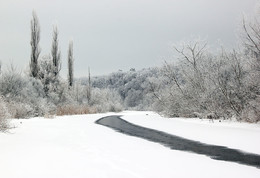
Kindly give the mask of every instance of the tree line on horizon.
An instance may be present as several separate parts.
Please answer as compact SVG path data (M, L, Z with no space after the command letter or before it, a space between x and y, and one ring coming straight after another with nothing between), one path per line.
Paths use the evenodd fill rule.
M260 17L259 10L251 21L244 19L242 21L240 36L240 44L239 49L227 50L221 46L214 54L208 47L207 41L203 40L195 40L187 42L183 42L173 47L177 56L173 62L165 61L163 65L155 68L145 69L138 71L133 70L126 72L118 71L106 76L96 77L92 78L92 86L96 88L109 88L117 91L122 100L123 108L134 110L151 110L173 117L195 117L213 119L228 119L233 118L240 121L255 122L260 122Z
M221 47L218 53L211 52L206 41L196 40L175 46L174 49L178 56L173 62L165 61L163 65L158 67L145 69L138 71L132 69L127 72L119 71L105 76L93 77L90 78L90 69L88 78L74 79L73 59L73 42L69 41L68 54L68 76L67 81L60 77L59 73L61 69L61 59L58 36L58 30L55 25L53 29L52 40L50 55L40 56L41 50L39 45L40 39L40 26L38 18L35 12L33 12L31 22L31 55L29 65L29 73L24 75L18 72L12 66L8 72L0 72L0 130L5 130L8 126L6 118L26 118L38 116L50 117L56 115L81 114L112 111L115 112L125 109L138 110L152 110L173 117L194 117L214 119L224 119L237 118L235 119L251 122L256 122L260 121L260 30L259 15L258 13L252 21L243 20L242 24L241 41L241 49L236 49L228 51Z

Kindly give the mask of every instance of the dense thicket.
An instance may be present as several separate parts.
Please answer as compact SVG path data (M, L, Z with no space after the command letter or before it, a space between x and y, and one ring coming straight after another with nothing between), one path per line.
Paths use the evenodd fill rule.
M112 73L112 74L105 76L96 77L92 78L92 87L102 89L108 88L108 89L116 91L121 99L123 103L124 109L145 110L152 110L151 106L153 102L152 92L150 92L151 86L151 81L154 79L159 79L160 74L160 70L156 68L150 68L148 69L144 69L139 71L135 71L134 68L127 72L120 71ZM85 84L87 80L85 79L81 79L82 83Z

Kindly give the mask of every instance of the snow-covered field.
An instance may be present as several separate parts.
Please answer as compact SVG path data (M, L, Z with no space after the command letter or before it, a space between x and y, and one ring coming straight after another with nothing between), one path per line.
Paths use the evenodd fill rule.
M260 170L254 167L242 165L236 163L213 160L206 156L185 152L172 150L159 144L118 133L111 129L94 123L98 119L104 116L111 115L116 115L113 113L101 114L57 117L52 119L35 118L26 120L13 120L12 124L18 126L9 133L0 133L0 177L7 178L77 178L85 177L94 178L110 177L113 178L143 178L192 177L206 178L211 177L233 177L238 178L243 177L260 177ZM129 111L116 114L124 116L122 118L130 122L137 124L206 143L221 145L249 152L260 154L260 124L252 124L229 122L211 122L207 120L189 119L172 119L164 118L152 112L134 112Z

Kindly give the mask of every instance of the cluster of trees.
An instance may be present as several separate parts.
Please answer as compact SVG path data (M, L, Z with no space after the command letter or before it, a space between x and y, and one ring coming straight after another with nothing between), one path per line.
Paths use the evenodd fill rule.
M174 47L178 57L173 63L165 62L162 67L146 69L139 71L132 69L128 72L119 71L107 76L97 77L93 78L92 85L96 88L107 88L115 90L120 96L124 109L145 110L152 110L163 113L169 116L180 117L195 117L215 119L220 118L234 118L251 122L256 122L260 121L260 27L258 14L251 23L243 20L241 36L242 45L240 50L233 49L232 51L228 51L221 47L217 52L213 53L208 48L207 42L200 40L184 43ZM83 80L83 84L87 82Z
M135 69L131 69L131 70L127 72L119 71L106 76L92 77L92 87L102 89L108 89L112 90L116 92L120 98L124 109L135 110L152 110L151 105L154 101L153 97L150 91L150 84L152 79L158 79L161 74L159 68L150 68L146 69L143 69L139 71L135 71ZM81 79L82 84L86 84L87 80L85 79Z
M260 121L260 31L259 14L250 22L243 21L243 31L241 34L242 50L233 50L229 52L222 48L219 53L215 54L209 51L205 42L197 41L180 45L179 47L175 47L175 51L178 53L179 59L176 63L165 63L162 69L162 74L166 77L160 82L154 83L154 94L158 99L158 105L162 106L161 110L170 115L177 116L197 117L218 118L229 118L233 117L240 120L245 120L251 122L256 122Z
M12 66L6 71L0 72L0 130L4 130L9 127L6 118L26 118L36 116L43 116L69 114L83 114L95 112L117 111L121 110L121 105L117 103L115 95L112 91L105 89L104 90L96 89L91 90L90 83L90 77L88 85L82 85L78 82L74 80L74 70L73 65L74 61L73 52L73 43L71 40L69 43L67 61L68 59L68 76L67 81L60 77L61 63L61 53L59 48L58 31L57 27L53 27L52 41L50 55L41 55L40 40L40 26L38 18L35 12L33 11L31 23L31 39L30 43L31 47L31 55L29 65L29 71L24 72L19 72Z
M162 72L165 77L163 81L154 84L154 94L158 99L158 104L162 105L162 110L171 115L175 116L194 117L192 116L212 118L229 118L234 117L238 119L242 119L253 122L256 122L260 120L259 89L259 70L256 70L255 66L258 60L256 55L237 51L227 52L223 50L218 54L213 54L206 50L206 44L196 42L192 44L185 44L180 48L176 48L176 50L179 54L180 58L178 62L174 64L165 63L162 69Z
M18 72L11 66L8 72L1 72L1 62L0 66L0 130L6 129L8 125L5 118L23 118L35 116L71 114L78 114L94 112L119 111L123 109L140 110L152 110L163 113L170 116L182 117L219 118L235 118L252 122L256 122L260 121L260 29L259 14L250 22L243 20L241 37L242 41L242 50L236 50L228 51L222 48L217 53L213 53L209 50L205 41L195 41L179 45L174 48L179 57L173 63L165 62L163 66L155 68L144 69L139 71L132 69L128 72L118 71L106 76L96 77L90 78L90 69L89 72L89 77L75 80L73 74L73 42L69 42L68 55L68 76L67 80L62 79L59 74L61 67L61 54L59 49L58 32L57 27L53 28L52 42L50 55L40 56L41 49L39 45L40 39L40 29L39 20L34 12L31 22L31 51L30 70L26 75Z
M40 57L41 49L39 45L40 39L40 26L38 18L35 12L33 12L32 17L33 15L31 22L31 52L30 69L29 73L30 77L37 79L39 79L42 83L44 87L44 90L46 94L47 95L51 90L56 91L59 84L60 78L59 73L61 69L61 53L59 47L58 35L58 31L57 26L54 26L53 31L53 35L51 47L51 55L46 55L41 58ZM73 42L71 41L69 42L68 55L68 86L71 87L73 86L73 64L74 60L73 55Z

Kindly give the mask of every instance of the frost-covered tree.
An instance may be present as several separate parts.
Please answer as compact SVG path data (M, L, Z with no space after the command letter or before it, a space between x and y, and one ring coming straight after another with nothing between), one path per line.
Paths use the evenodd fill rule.
M76 105L77 104L83 104L84 102L84 105L87 101L87 97L85 93L85 86L81 85L80 82L81 81L75 81L72 88L70 88L69 93Z
M51 53L54 69L53 73L54 73L55 78L57 78L57 76L58 76L61 69L61 53L59 49L58 38L58 31L57 26L54 26L53 29L53 35L52 44Z
M116 90L112 89L104 88L106 89L93 88L92 95L93 96L91 102L92 102L91 105L92 106L96 108L97 112L109 112L107 111L114 112L118 112L122 110L122 102L121 98Z
M88 103L89 105L91 102L91 80L90 71L90 67L88 70L88 83L86 91L87 89L86 94L86 95Z
M150 87L149 82L149 78L153 77L158 79L159 71L157 68L147 68L149 69L145 69L138 71L132 70L125 72L121 71L115 72L111 74L106 76L92 77L92 81L91 85L93 89L96 88L104 89L107 88L112 89L119 94L124 104L124 107L130 109L128 108L140 110L150 109L154 102L153 98L151 97L149 87ZM84 81L83 79L85 85L87 85L88 80L86 78Z
M37 78L38 76L39 67L38 64L38 60L41 50L39 46L40 36L40 26L38 18L35 11L34 10L32 14L31 27L31 43L30 41L31 47L31 53L30 70L30 76Z
M245 50L244 62L245 60L248 64L247 69L248 74L244 84L247 88L245 89L249 92L247 92L247 106L242 115L250 120L259 121L260 119L260 104L259 106L260 100L260 46L260 6L258 6L258 10L254 15L253 20L247 20L243 19L242 28L243 26L242 39L243 46Z
M260 14L260 10L255 16L254 20L249 22L244 19L243 20L242 24L243 30L242 36L243 44L247 51L248 52L250 53L259 60L260 60L260 42L259 44L260 38L260 20L259 16Z
M151 86L151 90L158 102L163 106L162 111L169 115L191 117L195 116L199 117L216 118L227 118L234 117L252 122L259 120L260 113L259 100L260 102L259 91L259 80L256 68L253 64L257 64L257 56L255 53L248 53L244 54L235 50L229 52L223 49L217 54L213 54L208 50L206 48L205 43L201 45L199 42L192 42L175 49L179 55L179 60L173 64L166 62L161 71L164 77L160 82L153 80ZM245 48L249 48L247 44Z
M43 86L40 80L35 78L22 75L22 73L18 72L12 67L8 72L4 72L0 79L0 95L4 97L6 102L6 106L12 118L23 118L42 115L49 112L51 107L54 106L50 103L47 104L47 100L44 93Z
M57 83L56 79L55 72L54 72L56 69L54 65L53 64L52 58L50 56L46 55L47 56L43 56L39 62L39 70L38 77L41 81L43 85L46 96L47 95L55 89L56 81Z
M69 42L68 55L68 86L71 87L73 86L74 75L73 62L74 64L73 49L73 41L71 41Z
M208 107L205 101L207 97L206 79L204 74L208 72L204 70L204 64L207 57L206 42L198 40L193 41L195 42L183 43L178 47L175 47L175 50L179 56L178 61L175 65L166 63L166 61L162 71L165 77L165 82L170 85L167 89L169 94L165 96L168 103L166 106L170 106L174 108L168 110L175 112L181 112L179 113L172 113L170 114L185 115L189 115L194 112L206 112ZM178 109L179 108L178 104L182 104L182 108ZM170 104L169 105L170 101L174 101L174 104Z
M8 113L8 108L7 108L5 100L4 101L3 97L0 96L0 132L4 131L9 128L9 126L7 118L11 117L10 116L9 111Z
M8 99L11 99L16 98L21 96L22 92L21 92L25 84L22 75L21 77L21 72L17 72L15 68L11 65L7 72L4 72L0 79L0 95L5 96L7 100Z

